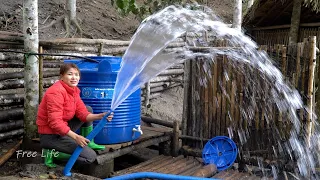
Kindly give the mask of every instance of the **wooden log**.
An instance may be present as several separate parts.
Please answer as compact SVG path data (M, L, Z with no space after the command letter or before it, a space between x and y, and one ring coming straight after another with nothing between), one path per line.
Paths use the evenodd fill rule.
M150 88L158 87L161 86L168 87L170 84L170 82L157 82L153 83L150 83ZM145 85L141 86L141 89L144 89L145 87Z
M182 154L189 156L188 155L195 157L202 157L202 151L199 149L192 148L189 146L182 146L182 149L181 147Z
M38 43L43 46L49 46L67 44L90 44L92 45L97 44L101 44L115 46L128 46L130 43L130 41L111 40L103 39L96 39L78 38L60 38L62 39L47 40L43 40Z
M172 122L170 122L158 119L148 117L144 116L143 117L142 115L141 120L147 123L151 123L161 125L167 127L173 128L174 126Z
M161 82L182 82L182 77L180 76L174 78L170 76L158 76L160 77L156 77L150 80L150 83Z
M1 61L6 60L20 60L22 61L24 57L24 55L22 54L8 53L3 53L2 57L1 55L0 58Z
M13 129L22 128L23 128L23 120L13 120L15 121L8 122L0 123L0 132L8 131Z
M22 140L20 140L17 144L8 151L2 156L1 155L0 162L0 167L9 159L10 159L11 156L19 149L21 144L22 144Z
M16 79L19 79L24 77L24 72L14 72L10 73L1 73L0 76L0 80ZM43 73L43 77L45 78L50 77L59 76L59 71L46 71L44 72Z
M215 174L217 173L217 169L216 165L212 164L207 164L209 165L206 165L196 171L192 174L192 176L201 177L211 177Z
M0 31L0 35L16 36L18 36L23 37L24 35L22 33L16 32Z
M23 88L24 86L24 79L13 79L15 80L11 80L1 81L0 84L0 90L8 89ZM59 78L52 78L50 79L44 79L44 87L48 87L55 83L58 79Z
M151 88L150 92L153 93L162 91L172 88L176 87L181 85L181 83L175 83L171 85L165 88L166 87L161 86L159 87Z
M169 136L171 135L165 135L167 136L163 136L156 138L150 139L143 142L138 143L121 149L111 152L104 154L98 156L97 159L98 164L101 164L106 161L110 160L128 153L134 150L135 150L146 147L156 144L161 143L167 141L169 141L171 137Z
M154 99L160 96L162 94L160 93L151 93L149 97L150 101L152 99ZM145 101L145 97L141 97L141 100L142 102Z
M179 154L179 138L180 130L179 132L180 123L178 121L174 121L173 124L173 129L172 144L172 151L171 155L174 157L178 156Z
M184 64L175 64L171 66L170 65L169 69L184 69Z
M145 93L145 102L144 100L145 107L148 107L150 102L150 91L151 93L150 88L150 82L149 80L146 84Z
M165 70L161 72L158 76L162 76L175 75L180 75L184 73L184 70L182 69L167 69L169 70Z
M23 45L13 44L0 44L0 49L23 49L24 46Z
M0 140L8 139L13 137L23 135L24 131L23 128L21 129L19 129L7 132L1 133L0 134Z
M0 122L4 122L10 120L18 120L23 118L23 108L14 108L12 109L1 110L0 113Z
M101 39L96 39L78 38L63 38L61 39L47 40L43 40L39 42L40 45L45 46L45 45L50 46L54 45L71 44L89 44L91 45L102 44L110 46L129 46L130 42L130 41L113 40ZM171 47L184 46L184 42L182 39L178 39L168 45Z
M11 62L0 61L0 68L24 68L24 65L22 61L9 61ZM60 68L61 64L63 64L63 62L44 62L44 63L43 67L46 68Z
M0 40L3 41L18 42L22 43L23 46L24 37L18 36L14 36L10 35L0 34Z
M71 51L84 52L99 53L99 48L95 47L77 46L71 46L62 45L58 46L43 46L44 48L52 50L56 50ZM119 47L115 48L105 48L100 51L104 54L117 54L124 53L128 47Z
M0 97L0 106L4 106L17 105L23 105L24 101L24 94L1 94Z

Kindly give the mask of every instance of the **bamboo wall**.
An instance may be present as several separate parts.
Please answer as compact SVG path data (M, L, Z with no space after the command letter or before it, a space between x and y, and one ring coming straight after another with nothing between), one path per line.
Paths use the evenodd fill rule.
M288 45L289 39L289 33L290 29L289 28L285 28L283 29L257 30L253 30L251 34L253 39L258 43L256 44L264 45L268 45L270 46L275 44L279 44ZM318 39L320 38L320 27L300 27L298 41L301 42L306 38L307 38L311 36L316 36L317 40ZM320 47L320 41L317 42L317 47Z
M232 137L238 145L244 143L244 146L238 146L241 150L252 153L250 155L257 153L266 158L272 158L273 154L272 147L277 145L274 137L278 133L284 142L289 136L289 132L292 126L286 115L280 114L275 105L267 112L265 112L270 91L260 95L255 96L256 106L250 106L251 99L253 91L247 89L250 85L255 84L255 90L259 92L268 89L268 85L263 83L264 80L257 70L251 68L247 65L237 63L229 64L231 60L224 56L219 56L213 63L200 59L186 62L186 68L185 73L189 72L188 82L185 88L185 98L182 136L185 149L191 148L198 149L202 149L207 141L213 137L223 135ZM310 41L305 40L305 42L287 47L283 45L276 45L270 46L266 45L260 46L260 50L265 50L275 61L276 66L280 69L285 76L285 80L297 89L302 96L305 104L309 104L314 91L308 93L310 79L314 80L317 76L318 70L316 70L315 76L310 75L309 69L310 69L313 61L309 52L316 49ZM300 120L305 123L309 117L304 110L298 112ZM252 118L250 119L242 113L243 108L247 110L252 107ZM250 75L251 79L243 75L242 71ZM248 141L243 141L245 135ZM315 102L315 98L313 98L313 105Z

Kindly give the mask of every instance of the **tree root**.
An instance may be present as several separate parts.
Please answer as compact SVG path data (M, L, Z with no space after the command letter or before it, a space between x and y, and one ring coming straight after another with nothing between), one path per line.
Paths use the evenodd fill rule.
M39 28L39 30L44 29L51 27L57 23L62 21L65 17L65 15L61 15L63 16L60 16L56 19L52 21L51 22L51 23L45 26Z
M51 27L55 24L62 21L63 19L64 23L64 27L66 31L66 33L65 38L69 37L73 37L78 31L81 37L85 36L83 37L94 39L92 35L89 34L84 32L79 24L77 19L70 20L70 19L67 15L63 15L54 20L49 24L43 27L39 28L39 30ZM71 30L73 26L76 28L74 35L71 35Z

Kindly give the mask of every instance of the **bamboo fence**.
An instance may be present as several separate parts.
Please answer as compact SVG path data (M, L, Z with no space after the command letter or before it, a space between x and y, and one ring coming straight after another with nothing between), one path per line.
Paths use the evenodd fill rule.
M271 46L275 44L279 44L288 45L289 39L289 33L290 27L286 27L288 28L276 29L261 29L255 30L253 29L252 33L252 37L258 44L263 45L267 45ZM298 41L301 42L305 39L304 38L312 36L316 36L317 39L320 39L320 27L300 27ZM318 41L316 45L318 46L316 47L320 47L320 41Z
M200 59L196 61L187 61L185 65L185 74L189 74L185 80L185 103L184 103L182 132L183 146L192 148L196 151L198 149L202 149L207 141L216 136L226 135L233 138L239 146L241 153L248 153L252 156L257 154L265 158L274 159L274 148L277 147L278 140L273 139L280 136L280 142L284 142L288 139L292 125L287 116L278 111L274 103L271 107L267 108L268 97L271 96L270 92L266 92L261 95L253 93L269 89L268 84L265 84L263 76L259 75L258 71L244 64L228 63L230 59L225 56L218 56L213 63ZM285 76L285 81L297 89L300 93L304 102L311 111L315 109L316 100L319 96L314 89L319 71L316 65L316 55L315 36L302 42L288 47L283 45L266 45L260 46L260 51L265 50L275 62L275 64ZM307 131L309 138L313 129L312 121L313 116L302 109L298 111L299 118ZM251 119L247 115L243 113L244 109L248 111L251 110ZM254 91L246 88L253 84ZM255 106L249 105L252 101L256 102ZM250 74L250 77L246 77L245 74ZM220 42L220 46L224 46Z
M40 40L39 45L39 53L44 54L39 56L39 67L40 99L47 88L59 79L59 68L65 59L79 59L78 55L83 57L107 55L121 56L127 48L130 42L126 41L99 39L68 38L66 39L44 40ZM24 92L24 74L23 70L24 66L24 54L20 53L8 52L4 53L0 52L0 141L17 136L23 135L23 114ZM158 97L163 92L171 88L182 86L183 81L184 67L184 63L177 63L170 67L141 87L142 90L141 99L143 105L150 107L150 100ZM23 35L19 33L4 32L0 30L0 49L11 51L23 52ZM184 40L180 38L168 45L167 50L184 46ZM68 56L61 56L63 55L70 55Z

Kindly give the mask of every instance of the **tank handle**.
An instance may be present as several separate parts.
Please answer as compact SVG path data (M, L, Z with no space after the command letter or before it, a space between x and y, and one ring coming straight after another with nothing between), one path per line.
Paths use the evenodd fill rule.
M111 72L112 68L111 70L111 65L109 61L107 60L103 60L99 62L98 68L98 72Z

